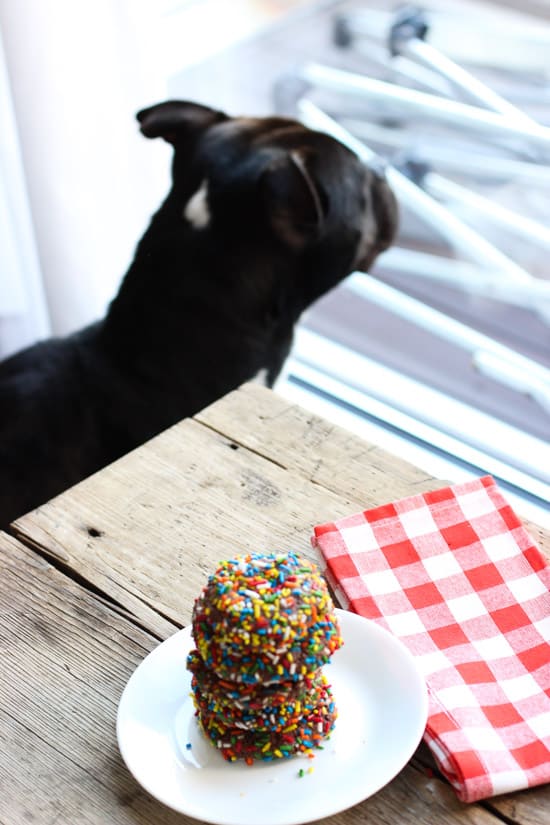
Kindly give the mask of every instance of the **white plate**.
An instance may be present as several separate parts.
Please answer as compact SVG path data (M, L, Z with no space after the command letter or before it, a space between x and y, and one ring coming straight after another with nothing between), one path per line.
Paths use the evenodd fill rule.
M119 749L130 772L149 793L175 810L216 825L296 825L335 814L369 797L390 781L411 758L423 735L427 717L427 695L424 681L410 652L394 637L374 623L350 612L337 610L344 642L325 669L339 713L334 731L314 759L296 758L254 763L226 762L197 727L190 691L190 675L186 668L186 657L193 644L189 628L179 631L152 651L133 673L120 699L117 721Z

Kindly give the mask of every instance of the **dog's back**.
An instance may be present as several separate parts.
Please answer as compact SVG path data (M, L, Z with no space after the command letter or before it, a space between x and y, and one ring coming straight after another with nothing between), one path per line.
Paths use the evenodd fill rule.
M101 441L94 422L96 418L93 396L90 400L86 366L80 360L86 356L91 329L67 338L45 341L11 357L0 365L0 523L4 523L42 502L94 471L100 464Z
M138 246L134 260L105 319L68 338L42 342L0 364L0 526L32 509L177 421L197 411L263 370L273 383L290 349L293 327L303 310L353 270L366 267L391 242L396 224L396 204L384 180L361 165L352 153L328 136L313 132L293 120L232 118L197 104L173 101L145 110L138 115L144 135L164 138L174 145L173 186Z

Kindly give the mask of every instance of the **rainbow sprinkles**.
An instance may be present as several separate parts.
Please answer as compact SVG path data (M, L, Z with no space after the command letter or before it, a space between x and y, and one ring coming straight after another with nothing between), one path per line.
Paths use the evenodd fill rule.
M337 713L328 682L321 669L342 643L332 601L325 582L314 565L292 552L284 554L251 554L224 561L210 577L194 606L192 630L196 648L188 656L187 666L192 674L192 693L199 722L207 736L228 761L243 759L250 764L256 761L290 757L297 754L312 756L333 729Z

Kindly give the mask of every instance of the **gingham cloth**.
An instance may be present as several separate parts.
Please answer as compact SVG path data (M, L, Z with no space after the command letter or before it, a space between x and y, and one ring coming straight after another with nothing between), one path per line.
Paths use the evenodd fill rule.
M429 715L425 738L440 768L463 801L469 802L550 781L550 567L490 476L450 487L410 497L314 528L313 541L326 561L326 575L342 605L380 624L402 640L416 658L425 677L429 695Z

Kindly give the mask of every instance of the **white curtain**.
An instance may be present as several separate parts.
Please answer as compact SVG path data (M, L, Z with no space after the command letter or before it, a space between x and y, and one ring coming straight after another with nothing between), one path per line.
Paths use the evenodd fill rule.
M165 97L165 83L155 64L155 3L135 0L0 0L0 30L4 54L0 53L4 82L0 87L2 126L0 138L1 210L11 218L7 227L2 225L2 253L0 259L0 335L18 316L27 342L50 333L63 335L102 315L131 258L134 247L148 219L166 190L168 175L168 147L140 137L134 112ZM13 173L13 156L19 161L19 175Z
M48 335L50 329L26 189L24 172L2 42L0 36L0 122L2 126L0 133L0 357L18 349L30 341Z

